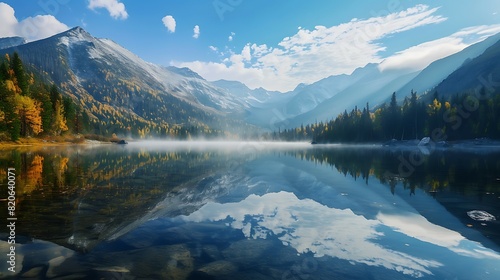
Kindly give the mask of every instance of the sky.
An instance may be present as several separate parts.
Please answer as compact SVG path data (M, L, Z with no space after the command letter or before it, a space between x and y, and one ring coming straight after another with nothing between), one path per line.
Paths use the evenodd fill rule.
M291 91L300 83L309 84L332 75L347 74L369 63L379 63L380 71L399 70L421 70L433 61L457 52L472 44L500 32L500 0L433 0L390 0L376 1L362 0L342 1L308 0L160 0L137 1L131 0L36 0L30 1L0 0L0 37L21 36L30 41L42 39L79 25L95 37L111 39L149 62L166 66L188 67L210 81L222 79L239 81L251 88L263 87L268 90Z

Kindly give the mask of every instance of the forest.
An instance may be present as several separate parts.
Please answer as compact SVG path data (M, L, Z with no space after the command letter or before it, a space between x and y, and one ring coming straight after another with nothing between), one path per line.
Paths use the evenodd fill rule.
M83 135L81 139L87 138L101 140L113 140L112 136L135 138L160 137L165 138L188 139L201 136L206 137L215 137L232 136L220 129L213 129L201 123L186 125L173 123L157 122L140 118L130 120L123 115L118 114L108 105L99 108L90 103L81 102L77 103L66 94L60 92L69 90L65 82L60 88L54 84L46 84L36 75L37 71L28 71L17 53L0 58L0 141L17 141L21 138L39 138L44 139L52 137ZM155 111L159 108L143 108L138 105L138 110ZM187 108L175 108L181 111ZM160 104L163 102L156 102L154 104ZM89 108L83 108L88 104Z
M406 97L401 105L396 98L396 93L392 94L389 104L382 104L372 112L368 104L362 109L356 107L349 112L346 110L330 121L311 124L293 129L286 129L274 134L274 138L289 141L301 141L306 140L318 143L363 143L387 141L392 139L401 140L420 139L427 136L436 141L448 141L481 138L500 139L500 94L496 92L489 92L484 88L476 92L468 92L446 98L437 92L417 97L417 93L412 91L410 97Z
M74 103L72 99L61 95L58 88L54 84L48 85L37 80L33 73L27 73L22 62L17 53L15 53L11 56L7 55L0 61L0 141L16 141L23 137L59 136L64 133L77 134L87 132L90 126L90 118L82 108Z
M368 103L364 108L355 107L350 112L345 111L329 121L316 123L276 132L253 136L257 138L290 141L312 141L318 143L362 143L387 141L393 139L399 140L420 139L428 135L435 141L445 141L481 138L500 139L500 95L498 91L482 89L453 96L441 95L437 92L424 94L418 97L416 92L412 92L401 102L397 100L395 92L389 101L371 110ZM239 137L219 129L211 129L206 125L150 124L145 128L142 123L127 122L124 118L121 123L106 122L88 114L83 104L76 104L73 99L61 93L59 88L54 84L46 84L26 70L18 54L14 53L0 60L0 141L16 141L20 139L33 137L44 138L53 136L86 134L101 137L111 137L113 133L136 138L144 138L153 136L166 138L187 139L194 137ZM239 135L246 139L250 135Z

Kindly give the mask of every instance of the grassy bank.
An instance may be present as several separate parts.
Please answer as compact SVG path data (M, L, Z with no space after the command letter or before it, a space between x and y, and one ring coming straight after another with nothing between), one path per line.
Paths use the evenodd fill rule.
M116 142L116 139L97 135L66 135L62 136L50 136L40 137L32 138L34 137L21 138L16 141L0 141L0 147L34 146L43 146L60 145L83 144L93 143L97 142L104 143L109 143Z

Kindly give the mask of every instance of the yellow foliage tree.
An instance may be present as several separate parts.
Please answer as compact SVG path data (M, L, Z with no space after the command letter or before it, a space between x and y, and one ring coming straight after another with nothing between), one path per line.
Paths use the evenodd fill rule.
M16 107L19 116L21 120L21 127L22 135L26 136L30 135L30 131L31 132L36 135L43 131L42 126L41 107L39 102L27 96L17 95L16 98Z
M60 135L63 132L68 130L68 127L65 119L64 118L64 108L62 103L58 101L57 100L55 107L54 117L53 130L56 135Z
M17 93L19 93L17 92L21 90L16 86L12 80L6 80L5 83L7 90L11 92Z
M442 104L436 99L434 99L431 105L430 103L428 106L428 111L430 115L436 114L441 108Z

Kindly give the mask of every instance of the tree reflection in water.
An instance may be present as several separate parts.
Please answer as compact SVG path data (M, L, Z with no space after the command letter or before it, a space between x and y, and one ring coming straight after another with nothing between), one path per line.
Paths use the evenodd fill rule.
M215 180L217 174L223 174L256 157L255 152L273 154L277 156L288 156L331 166L346 176L368 183L375 179L388 186L393 195L398 185L413 195L418 188L428 192L465 223L473 224L465 214L464 203L473 204L478 202L491 213L500 213L497 196L500 192L500 152L472 152L434 151L429 154L420 154L420 164L410 166L412 172L401 173L402 159L408 159L415 150L395 150L378 147L340 146L325 148L313 148L282 150L265 150L242 153L220 149L197 150L189 149L172 150L166 149L128 149L118 146L93 147L72 146L68 147L31 148L0 151L0 175L4 175L8 167L14 167L19 171L17 191L17 201L19 217L19 234L50 241L86 252L101 240L108 238L148 212L159 202L187 188L200 188L201 193L206 180ZM478 228L500 245L500 227L497 222L486 228ZM451 203L450 197L460 195L460 203Z

